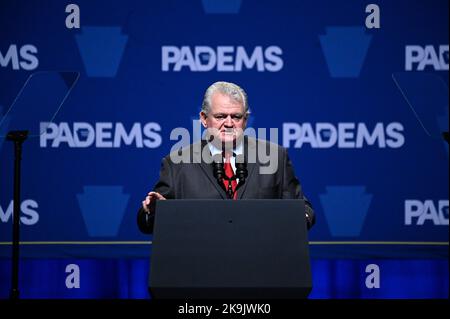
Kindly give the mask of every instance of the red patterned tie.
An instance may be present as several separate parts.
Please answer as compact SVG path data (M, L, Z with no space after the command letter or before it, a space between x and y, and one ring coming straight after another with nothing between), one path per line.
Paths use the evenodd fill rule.
M225 174L228 178L232 178L234 175L234 174L230 160L230 156L229 155L225 157L224 168ZM233 198L235 201L237 198L237 193L236 191L237 183L236 179L232 179L234 180L231 180L231 188L234 195ZM225 188L227 191L228 193L230 181L224 178L223 180Z

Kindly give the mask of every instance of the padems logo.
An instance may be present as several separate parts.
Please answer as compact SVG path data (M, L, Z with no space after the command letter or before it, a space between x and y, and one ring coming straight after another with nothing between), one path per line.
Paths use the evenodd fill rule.
M90 237L110 237L117 236L123 219L130 195L125 193L122 186L98 185L89 185L83 187L83 192L76 195L83 218ZM106 219L105 212L107 212L107 217Z
M439 45L437 48L432 45L427 45L423 47L419 45L407 45L405 48L405 71L412 71L414 70L419 71L429 70L440 71L449 71L449 45Z
M76 35L76 41L83 61L85 66L87 75L90 77L115 77L117 73L128 39L128 35L122 34L121 28L113 26L111 27L86 26L81 29L81 33Z
M365 185L355 185L351 186L341 185L335 186L326 186L326 193L320 195L320 201L323 207L324 213L333 237L341 237L350 236L355 237L360 235L362 229L373 198L373 194L367 192Z
M414 225L421 226L427 224L438 225L442 225L449 226L449 200L439 200L437 203L432 200L427 200L423 201L419 200L405 200L405 225Z
M281 57L283 52L281 48L277 46L270 46L265 48L261 46L257 46L252 50L247 51L243 46L219 46L214 48L207 46L194 46L196 47L184 46L180 47L174 46L162 46L162 71L171 71L178 72L183 70L187 70L195 72L205 72L214 70L220 72L237 72L254 69L260 72L268 71L269 72L279 72L283 67L283 61Z
M21 69L29 71L36 69L39 65L39 61L37 57L38 50L35 45L29 44L19 46L15 44L11 44L6 51L0 51L0 67L7 67L10 63L13 70L19 70Z
M100 148L119 148L123 145L134 145L138 148L156 148L160 146L162 141L161 135L158 133L161 129L160 125L154 122L144 123L146 124L134 123L128 130L123 123L99 122L92 124L84 122L75 122L71 124L66 122L54 123L41 122L41 131L46 131L40 137L40 147L45 148L49 146L55 148L65 145L71 148L85 148L93 146Z
M365 60L372 37L372 35L365 33L365 29L359 26L347 27L330 26L326 28L326 34L319 36L322 48L329 70L331 77L336 78L355 78L359 77L362 68Z
M335 124L324 122L316 123L283 123L283 146L287 148L291 147L296 148L301 148L307 144L312 148L327 148L336 147L344 149L358 149L370 146L381 148L399 148L403 146L405 142L405 138L403 134L404 128L402 124L397 122L387 123L376 123L375 126L368 126L364 123L343 122Z
M20 223L27 226L34 225L39 222L39 214L37 210L39 206L36 200L30 199L26 199L21 202L20 207L21 216L20 217ZM13 216L13 200L11 200L6 208L3 208L0 204L0 222L5 223L12 222Z

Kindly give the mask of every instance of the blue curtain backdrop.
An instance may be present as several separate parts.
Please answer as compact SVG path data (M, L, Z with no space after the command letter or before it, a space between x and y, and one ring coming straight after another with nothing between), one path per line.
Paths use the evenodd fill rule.
M13 148L3 137L11 129L29 128L32 136L24 143L22 167L21 228L21 295L26 298L147 298L147 279L151 255L151 237L138 232L135 215L143 198L157 180L161 160L174 146L199 140L198 115L206 87L218 80L235 82L247 90L251 112L247 134L261 136L258 129L278 129L277 143L286 147L304 191L314 206L318 222L309 234L314 286L310 298L448 298L448 219L449 195L448 144L441 136L448 128L448 0L345 1L325 0L218 0L104 1L2 0L0 4L0 298L6 298L9 292L12 225ZM65 285L67 264L79 265L82 287L69 289ZM375 263L380 269L380 288L368 288L366 266ZM170 135L175 128L184 128L190 135L186 142Z
M443 298L448 295L448 260L374 260L321 259L312 259L313 290L308 298L314 299L351 298L416 299ZM20 290L22 298L57 298L96 298L112 299L119 298L146 299L151 298L147 288L147 280L150 264L148 259L118 259L96 260L89 259L83 260L74 259L60 260L53 259L47 260L39 260L34 259L23 261L20 268L21 278ZM368 289L364 284L367 274L365 270L367 265L376 263L381 269L380 289ZM65 270L69 264L77 264L81 269L80 288L67 289L65 282L67 274ZM1 260L0 264L2 288L0 298L8 298L9 294L10 272L10 261Z

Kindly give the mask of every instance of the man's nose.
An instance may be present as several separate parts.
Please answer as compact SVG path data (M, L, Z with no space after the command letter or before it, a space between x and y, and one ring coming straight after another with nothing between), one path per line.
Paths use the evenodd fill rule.
M232 127L234 123L233 122L232 117L231 119L231 115L228 115L225 120L224 125L228 127Z

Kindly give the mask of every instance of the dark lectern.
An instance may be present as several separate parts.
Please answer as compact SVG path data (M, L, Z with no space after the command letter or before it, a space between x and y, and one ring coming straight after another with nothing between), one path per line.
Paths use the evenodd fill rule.
M168 200L157 202L154 230L149 285L150 292L153 298L224 298L228 299L247 298L306 298L311 291L312 285L306 224L303 201L299 200Z

